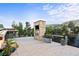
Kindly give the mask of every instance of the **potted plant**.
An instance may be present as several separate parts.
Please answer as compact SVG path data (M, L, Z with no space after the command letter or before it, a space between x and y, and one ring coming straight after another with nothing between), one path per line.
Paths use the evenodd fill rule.
M48 43L51 43L52 35L50 34L45 34L44 37L44 41Z
M18 46L14 39L9 39L6 41L7 45L6 46L1 53L2 53L3 56L8 56L9 55L16 50L17 47L18 49Z

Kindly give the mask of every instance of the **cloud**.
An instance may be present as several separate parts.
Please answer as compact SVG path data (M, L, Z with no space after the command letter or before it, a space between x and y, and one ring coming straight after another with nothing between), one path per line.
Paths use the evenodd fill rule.
M67 21L79 19L79 4L75 4L71 3L73 4L67 4L69 3L65 4L67 3L63 4L54 4L56 5L52 4L48 4L43 6L43 10L47 12L47 13L53 20L51 21L56 22L55 20L57 20L57 24L58 22L61 23Z

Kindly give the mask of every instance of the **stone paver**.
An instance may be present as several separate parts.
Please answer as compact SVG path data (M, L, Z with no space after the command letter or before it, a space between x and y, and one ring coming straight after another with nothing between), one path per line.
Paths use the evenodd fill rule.
M34 38L32 37L24 37L20 38L16 38L17 43L19 44L19 48L13 53L12 52L11 56L75 56L79 55L79 48L66 45L67 46L62 46L58 43L54 42L50 43L46 43L41 41L34 40Z

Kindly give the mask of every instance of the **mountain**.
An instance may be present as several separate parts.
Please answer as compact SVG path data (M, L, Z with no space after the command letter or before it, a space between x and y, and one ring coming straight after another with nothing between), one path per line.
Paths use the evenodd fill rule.
M63 25L61 24L47 24L46 27L52 26L53 27L57 27Z
M72 23L76 25L74 26L79 26L79 20L71 20L73 21L68 21L63 23L63 24L68 25L69 23L70 22L74 22Z
M68 25L69 23L70 22L74 22L72 23L76 25L74 26L79 26L79 20L72 20L72 21L68 21L61 24L47 24L46 27L52 26L53 27L61 27L63 25Z

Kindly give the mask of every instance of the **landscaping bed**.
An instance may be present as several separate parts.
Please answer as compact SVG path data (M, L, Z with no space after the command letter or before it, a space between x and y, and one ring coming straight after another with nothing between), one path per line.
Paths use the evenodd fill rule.
M49 43L53 42L52 41L52 35L50 34L45 34L44 37L44 42Z
M7 44L5 48L0 51L0 56L8 56L18 48L18 44L16 43L14 39L8 39L6 42Z

